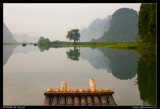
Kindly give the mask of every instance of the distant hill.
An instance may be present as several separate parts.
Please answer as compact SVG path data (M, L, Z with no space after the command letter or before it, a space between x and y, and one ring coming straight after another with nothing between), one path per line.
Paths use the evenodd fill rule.
M84 28L81 30L80 31L80 36L81 34L80 41L91 41L92 39L96 39L101 37L104 33L106 31L107 31L110 25L110 21L112 18L112 16L110 15L108 16L106 17L108 18L102 19L98 18L93 21L88 28Z
M30 36L27 34L20 34L22 35L17 34L13 34L13 37L19 42L23 42L21 43L25 42L29 42L27 43L34 42L38 43L39 37L34 37Z
M121 8L117 10L112 14L113 18L112 18L110 26L107 32L105 32L103 36L96 41L123 41L121 42L126 41L135 41L135 37L137 36L138 28L137 26L138 22L138 15L136 11L132 9L126 8Z
M12 34L8 28L5 24L4 22L3 24L3 43L18 43L14 38Z

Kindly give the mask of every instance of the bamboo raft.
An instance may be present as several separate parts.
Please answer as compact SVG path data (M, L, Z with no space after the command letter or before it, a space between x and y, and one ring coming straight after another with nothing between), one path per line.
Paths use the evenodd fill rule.
M77 90L79 89L70 90L72 89L67 89L67 83L64 81L61 82L60 90L57 88L56 88L53 90L52 88L48 88L45 93L44 92L45 97L43 105L60 106L95 106L116 106L115 100L114 99L112 95L113 93L114 95L114 91L110 90L111 89L106 89L104 90L100 88L101 89L96 90L95 83L94 85L94 80L91 78L89 78L88 81L90 89L83 89Z

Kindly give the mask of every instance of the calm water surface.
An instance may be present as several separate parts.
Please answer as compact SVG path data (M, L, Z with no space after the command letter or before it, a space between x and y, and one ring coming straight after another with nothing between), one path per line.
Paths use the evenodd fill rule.
M67 81L67 88L76 89L84 88L83 89L89 88L88 82L88 78L92 77L95 82L96 88L103 88L101 89L109 88L115 92L113 95L117 105L156 105L156 64L155 58L151 59L142 56L133 50L125 50L106 48L88 48L90 47L80 48L69 47L61 48L56 48L40 49L36 46L31 46L29 45L24 47L20 46L12 45L4 45L3 48L3 105L42 105L44 100L44 93L47 88L60 88L60 81ZM143 74L143 69L151 69L148 71L153 72L148 74ZM150 65L146 64L146 62L150 61L153 63ZM148 83L144 82L151 81Z

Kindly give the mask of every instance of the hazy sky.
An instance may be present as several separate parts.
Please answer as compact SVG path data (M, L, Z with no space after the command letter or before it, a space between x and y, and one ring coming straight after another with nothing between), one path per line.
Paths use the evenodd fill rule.
M88 27L92 21L96 19L97 18L105 18L109 15L112 15L117 9L122 8L131 8L137 11L138 12L140 8L140 3L118 3L120 4L114 3L77 3L47 3L4 3L3 6L3 20L4 22L12 33L21 34L27 34L34 37L38 37L42 36L47 38L48 37L51 41L56 40L68 41L68 39L66 39L67 31L69 31L72 29L77 28L81 30L84 27Z

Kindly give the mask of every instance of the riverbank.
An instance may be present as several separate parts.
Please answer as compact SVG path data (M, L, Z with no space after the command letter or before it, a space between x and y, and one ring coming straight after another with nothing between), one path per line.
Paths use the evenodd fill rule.
M118 49L136 49L138 45L138 43L132 42L78 42L75 44L71 42L53 42L49 45L52 47L108 47Z
M134 42L79 42L75 43L71 42L66 42L58 41L60 42L53 41L55 42L50 42L50 43L46 45L42 45L40 46L55 47L107 47L115 49L136 49L138 47L138 43ZM16 44L10 43L6 43L3 45L16 45L14 44L18 45L22 44L23 45L22 43L14 43ZM39 44L37 43L24 43L27 45L32 45L36 46Z

